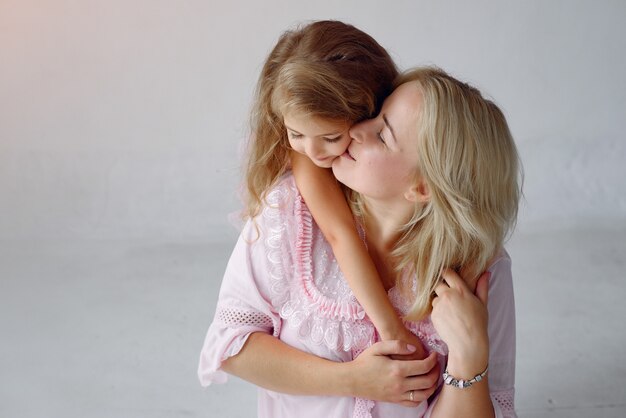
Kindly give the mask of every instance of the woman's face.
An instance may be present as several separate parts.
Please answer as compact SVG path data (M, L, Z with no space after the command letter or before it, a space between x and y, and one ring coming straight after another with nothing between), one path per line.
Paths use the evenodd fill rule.
M380 113L376 118L364 121L353 126L349 132L352 140L346 152L332 163L333 172L338 180L347 186L367 197L378 199L400 199L414 187L418 160L417 147L418 119L422 106L422 95L416 83L405 83L397 88L385 101Z
M287 130L288 139L291 147L297 152L308 156L317 166L327 168L331 167L333 160L343 154L350 142L350 138L348 131L350 125L344 121L337 121L308 115L295 112L291 112L284 115L284 124Z

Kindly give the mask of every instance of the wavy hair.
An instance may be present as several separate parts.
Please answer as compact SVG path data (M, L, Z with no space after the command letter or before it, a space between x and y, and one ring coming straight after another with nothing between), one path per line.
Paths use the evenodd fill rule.
M401 237L393 253L397 260L398 272L411 272L398 277L417 277L417 289L411 280L400 280L400 289L413 298L414 302L407 317L420 320L430 312L433 293L445 268L452 268L468 279L476 279L489 265L513 230L516 222L523 178L521 164L515 144L504 115L497 105L482 96L477 89L452 77L439 68L418 68L402 74L394 84L416 83L423 96L423 107L417 123L418 175L427 182L430 193L429 202L417 204L411 220L404 226Z
M284 32L266 60L258 80L251 120L251 134L247 148L245 166L245 178L246 190L244 218L254 217L258 214L266 193L289 166L289 143L283 121L284 113L292 111L303 112L312 116L352 123L376 115L384 99L392 90L398 71L388 52L370 36L353 26L337 21L316 21L298 28Z

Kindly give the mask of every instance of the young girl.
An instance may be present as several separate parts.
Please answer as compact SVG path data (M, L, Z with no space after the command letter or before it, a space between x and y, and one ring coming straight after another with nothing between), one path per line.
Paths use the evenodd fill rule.
M387 292L395 282L395 276L379 277L377 269L383 267L370 257L361 237L357 233L354 220L341 189L330 169L333 160L342 155L350 142L348 130L354 123L376 114L385 97L391 92L393 82L398 73L394 63L388 54L373 38L352 26L336 21L319 21L283 34L267 59L260 75L252 122L253 130L249 147L246 177L248 196L245 215L250 218L257 216L268 191L289 168L293 171L298 188L314 218L330 245L341 269L353 293L373 323L382 340L402 340L417 348L413 358L425 358L425 352L419 339L406 328L388 299Z

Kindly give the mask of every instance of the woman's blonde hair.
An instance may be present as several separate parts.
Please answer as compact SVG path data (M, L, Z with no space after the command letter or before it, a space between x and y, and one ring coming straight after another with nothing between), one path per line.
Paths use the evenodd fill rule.
M246 195L244 217L253 217L258 214L265 194L287 168L289 163L289 144L283 121L284 113L292 111L303 112L312 116L352 123L376 115L384 99L391 91L398 71L389 54L370 36L353 26L337 21L316 21L294 30L284 32L267 58L259 77L251 123L252 130L245 163Z
M484 98L477 89L450 76L438 68L421 68L406 72L397 79L396 86L406 83L416 83L423 96L423 107L418 120L418 136L417 141L418 159L417 176L425 180L429 190L430 198L427 203L417 204L411 220L404 226L402 237L394 251L400 273L408 271L417 276L417 289L413 285L413 281L400 281L400 289L414 297L414 303L407 317L414 319L422 318L430 312L432 295L444 268L456 269L464 278L475 279L488 267L490 262L498 253L515 226L521 190L522 174L517 150L503 113L492 101ZM415 277L402 274L398 277Z

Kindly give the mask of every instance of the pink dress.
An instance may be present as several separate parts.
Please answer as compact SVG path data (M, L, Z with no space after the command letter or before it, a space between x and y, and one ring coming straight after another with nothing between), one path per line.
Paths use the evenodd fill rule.
M244 227L226 269L213 322L209 328L201 354L198 375L203 386L227 381L227 374L219 369L223 360L238 354L251 332L265 332L300 350L337 362L349 362L376 341L375 329L354 297L338 266L331 249L313 219L296 187L292 176L287 174L268 195L267 205L259 216ZM489 384L497 418L516 418L513 407L515 352L515 320L510 258L505 252L490 266L489 315L490 359ZM349 397L325 397L288 395L259 388L258 413L259 418L301 417L305 418L428 417L436 399L429 405L425 402L415 409L394 404ZM406 325L424 342L429 351L437 351L442 364L446 361L447 348L428 319L420 322L410 322ZM389 292L390 299L400 314L409 307L394 287Z

